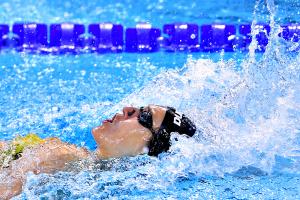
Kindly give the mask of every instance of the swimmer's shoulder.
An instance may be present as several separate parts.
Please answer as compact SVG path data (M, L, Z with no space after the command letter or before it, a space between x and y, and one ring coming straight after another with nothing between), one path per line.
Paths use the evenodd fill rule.
M44 173L52 173L59 170L63 170L69 163L89 158L90 155L88 150L84 148L71 144L62 141L58 138L48 138L43 140L44 142L34 146L30 148L25 149L21 157L17 160L13 161L12 165L15 166L15 170L20 168L23 174L29 171L33 171L35 174Z
M49 137L51 138L46 138L42 144L42 145L47 146L58 147L58 148L71 150L71 152L80 152L87 155L89 154L89 151L84 147L79 147L74 144L73 144L66 142L63 141L57 137Z
M6 147L7 145L7 143L3 141L0 141L0 151Z

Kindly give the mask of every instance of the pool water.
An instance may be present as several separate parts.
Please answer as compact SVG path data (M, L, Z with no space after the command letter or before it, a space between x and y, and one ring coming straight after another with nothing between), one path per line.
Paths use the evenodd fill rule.
M164 24L174 22L187 22L200 24L217 22L234 24L263 22L270 23L273 30L265 53L255 53L255 41L250 46L249 52L216 53L160 52L145 54L130 53L110 54L47 55L30 54L10 51L0 52L0 140L7 140L33 131L42 137L56 136L65 141L94 150L96 146L90 133L92 127L99 125L103 119L111 116L125 105L139 106L151 103L173 106L186 113L194 120L198 128L197 134L191 139L176 135L172 137L172 146L169 152L161 154L157 159L146 155L103 161L86 161L70 166L70 170L53 174L44 174L36 175L29 173L22 193L14 199L300 199L300 92L300 58L297 51L290 51L291 48L297 49L298 43L287 42L278 37L279 25L300 21L299 2L295 1L204 1L145 1L137 3L131 0L121 1L92 1L83 3L79 1L26 1L14 0L0 4L0 23L12 24L19 21L33 21L47 23L73 22L86 24L110 21L129 27L139 22L148 22L160 28Z

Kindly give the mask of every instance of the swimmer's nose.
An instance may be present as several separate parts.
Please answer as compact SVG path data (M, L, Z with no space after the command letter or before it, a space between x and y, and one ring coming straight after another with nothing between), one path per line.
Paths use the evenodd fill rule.
M123 114L125 119L132 118L138 116L139 109L135 107L124 107L123 110Z
M92 129L92 135L94 135L94 137L97 133L98 128L99 130L99 126L95 127Z

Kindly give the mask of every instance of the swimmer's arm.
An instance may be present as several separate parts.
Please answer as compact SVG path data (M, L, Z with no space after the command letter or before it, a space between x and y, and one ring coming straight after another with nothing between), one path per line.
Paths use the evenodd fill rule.
M32 149L25 150L21 158L17 160L12 161L11 166L9 169L0 170L0 199L8 199L21 193L22 187L26 180L26 173L30 172L30 171L36 174L43 173L53 173L59 170L63 170L66 166L67 163L78 160L87 158L89 156L89 152L83 148L78 148L74 145L67 144L57 139L48 139L45 143L36 147ZM1 180L1 175L6 178ZM2 174L7 173L4 175Z
M0 199L2 200L10 199L15 196L21 193L22 189L22 186L24 181L24 177L18 177L20 178L13 176L13 175L10 169L4 169L0 170Z
M61 140L55 139L50 139L50 141L47 141L44 147L44 151L40 151L37 156L38 160L39 160L38 164L38 168L36 173L52 173L58 170L62 170L67 166L65 165L69 163L78 160L85 159L89 157L89 153L87 149L83 148L79 148L74 145L73 145L59 141Z
M82 159L86 159L89 155L89 152L84 148L79 148L74 145L69 144L63 142L56 138L48 139L47 138L46 142L33 149L27 152L24 152L22 157L15 162L18 162L17 166L22 166L22 168L18 168L14 171L19 171L22 175L30 171L34 172L35 174L44 173L52 173L59 170L63 170L66 166L70 162Z
M14 178L16 177L11 176L11 170L8 168L0 168L0 198L1 200L4 199L4 200L9 199L18 194L19 194L22 188L22 183L23 185L22 179ZM7 143L3 141L0 141L0 152L6 148L7 147Z

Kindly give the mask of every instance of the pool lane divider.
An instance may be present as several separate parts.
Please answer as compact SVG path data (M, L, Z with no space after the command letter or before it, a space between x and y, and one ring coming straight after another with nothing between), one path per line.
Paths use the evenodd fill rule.
M197 24L183 23L164 24L162 31L148 23L139 23L133 28L126 28L124 33L123 25L110 23L89 24L87 27L82 24L65 23L57 24L52 24L48 27L46 24L34 23L14 23L10 29L9 25L4 24L0 24L0 50L12 49L29 52L46 54L50 53L55 54L92 52L105 53L113 52L118 53L124 52L143 53L156 52L162 50L169 52L185 51L190 52L218 52L222 50L227 52L240 51L247 51L252 39L251 34L251 24L234 25L226 24L207 24L199 26ZM267 24L258 24L254 27L257 31L256 39L258 44L257 51L263 52L268 44L268 38L270 31L270 26ZM289 41L298 42L300 35L300 24L281 25L282 31L279 36Z

